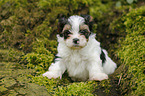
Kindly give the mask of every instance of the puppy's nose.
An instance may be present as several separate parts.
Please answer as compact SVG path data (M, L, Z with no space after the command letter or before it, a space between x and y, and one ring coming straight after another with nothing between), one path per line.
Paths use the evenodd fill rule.
M78 38L74 38L73 41L73 43L78 44L79 43L79 39Z

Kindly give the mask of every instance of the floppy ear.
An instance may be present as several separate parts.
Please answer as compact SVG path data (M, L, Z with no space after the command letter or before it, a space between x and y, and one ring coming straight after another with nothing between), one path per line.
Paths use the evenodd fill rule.
M85 20L85 25L86 23L89 27L90 31L92 31L92 27L94 22L93 21L93 17L89 15L85 15L83 14L81 15Z
M61 33L63 29L64 25L68 23L68 21L64 15L59 17L58 26L58 33L61 34ZM61 36L62 35L60 35L60 36Z

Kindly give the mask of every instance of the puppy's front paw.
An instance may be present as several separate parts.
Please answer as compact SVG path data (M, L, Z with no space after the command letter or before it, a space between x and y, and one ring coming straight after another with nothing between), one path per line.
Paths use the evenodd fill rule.
M108 75L104 73L95 73L97 74L93 74L95 75L93 76L88 80L92 80L101 81L107 79L108 79Z
M44 73L43 76L46 77L44 76L48 77L48 79L54 78L55 79L59 77L59 76L60 75L55 72L47 71L49 72Z

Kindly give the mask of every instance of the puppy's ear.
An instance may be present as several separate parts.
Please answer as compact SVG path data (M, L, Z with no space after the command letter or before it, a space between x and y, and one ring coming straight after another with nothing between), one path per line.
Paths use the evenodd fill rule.
M64 24L65 26L68 22L68 21L64 15L62 15L57 18L59 18L58 25L58 32L60 35L61 36L62 31L64 27Z
M85 19L85 23L88 24L90 24L88 23L93 21L93 17L89 15L83 14L80 15Z
M85 25L86 23L89 27L90 31L92 31L92 27L94 23L93 18L92 16L83 14L81 15L85 20Z

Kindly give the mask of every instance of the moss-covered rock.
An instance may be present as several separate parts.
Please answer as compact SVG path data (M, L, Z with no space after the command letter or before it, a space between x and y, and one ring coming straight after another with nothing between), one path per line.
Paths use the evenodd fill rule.
M37 84L33 83L28 83L32 81L30 77L29 79L29 75L31 75L35 73L35 70L33 69L27 69L27 67L21 66L18 64L10 62L9 63L7 62L0 62L0 95L4 95L8 96L9 94L9 96L22 95L32 96L33 95L38 96L42 95L45 96L49 96L49 93L48 93L46 88L43 86L41 86Z
M122 95L133 95L140 96L144 94L145 90L145 81L144 83L145 77L144 72L145 66L144 62L145 46L145 41L144 37L145 29L144 24L145 26L145 7L141 7L139 8L130 10L130 11L128 14L124 15L116 20L112 23L113 29L115 31L120 33L118 34L122 34L126 33L125 38L120 38L119 42L121 45L121 46L119 45L119 49L115 52L117 52L119 57L121 60L121 62L125 64L124 67L124 69L120 75L121 75L121 82L120 87L122 91ZM117 25L117 22L121 22L119 23ZM123 27L123 28L121 27L122 25Z

